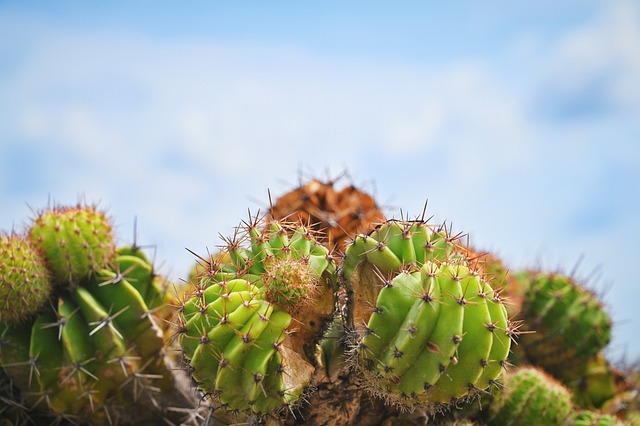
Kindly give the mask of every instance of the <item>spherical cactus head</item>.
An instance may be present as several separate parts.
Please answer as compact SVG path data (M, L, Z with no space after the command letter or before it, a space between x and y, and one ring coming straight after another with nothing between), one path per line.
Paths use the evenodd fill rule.
M50 277L44 262L39 253L28 240L14 233L9 234L0 234L0 322L14 323L27 319L41 309L49 298L52 288Z
M276 259L266 264L265 272L262 278L265 286L265 296L268 301L276 305L289 312L295 312L302 308L305 304L311 300L318 285L318 278L309 264L308 260L291 258Z
M520 318L536 333L522 335L521 346L530 362L543 368L558 378L567 369L567 365L575 366L576 364L585 363L605 347L611 336L611 319L596 295L573 278L561 273L550 273L533 271L518 273L518 279L526 283L527 289Z
M343 272L355 300L348 323L353 329L353 363L364 379L364 384L373 394L404 407L426 406L432 412L489 388L496 383L506 363L513 333L504 304L464 246L458 243L460 236L442 227L435 227L418 220L414 221L389 221L368 234L359 236L347 250L343 264Z
M315 348L325 326L332 318L335 308L335 265L328 249L317 243L314 233L300 223L286 223L266 218L252 218L239 228L234 237L226 239L226 246L220 254L200 259L200 266L189 281L191 289L180 309L180 325L179 340L184 356L188 360L191 374L203 391L231 410L264 414L296 404L309 384L314 370Z
M573 407L569 390L545 372L536 368L528 367L522 367L507 374L503 389L495 394L489 409L490 416L488 424L500 426L517 424L523 426L568 424L568 420L573 411Z
M99 270L111 266L116 254L112 225L105 213L96 207L79 204L75 206L57 206L51 209L42 210L34 221L29 231L29 237L34 245L41 251L55 283L64 286L76 286Z

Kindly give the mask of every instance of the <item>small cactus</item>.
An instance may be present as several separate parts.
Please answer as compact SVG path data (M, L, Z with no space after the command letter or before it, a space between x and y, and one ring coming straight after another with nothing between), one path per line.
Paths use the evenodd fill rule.
M525 272L518 274L518 279L526 283L527 291L520 316L535 333L523 335L520 341L528 359L534 364L542 367L558 378L567 367L586 362L603 349L610 339L611 333L611 320L596 296L570 277L557 273Z
M55 282L73 286L77 285L102 268L107 268L114 259L116 254L112 228L111 224L105 213L94 207L79 205L71 207L63 206L57 206L52 209L42 211L34 221L29 231L29 237L35 246L43 253L45 260Z
M39 253L29 241L16 234L0 234L0 322L13 323L23 321L38 312L46 303L52 291L51 281L45 264Z
M497 393L489 408L489 424L497 426L510 425L534 426L539 425L565 425L573 411L570 391L550 376L536 368L527 367L515 370L506 376L503 390Z
M623 426L624 423L618 420L615 416L606 414L601 414L596 412L583 410L572 414L568 422L569 426Z

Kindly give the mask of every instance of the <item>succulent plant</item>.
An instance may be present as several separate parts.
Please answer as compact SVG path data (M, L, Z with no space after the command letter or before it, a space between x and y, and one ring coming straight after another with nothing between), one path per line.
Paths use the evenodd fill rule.
M111 222L104 212L94 207L79 204L75 206L57 206L41 211L29 230L29 238L33 243L43 254L49 270L55 282L73 286L77 285L102 268L108 267L115 257L116 251Z
M421 221L392 221L379 225L371 234L358 236L347 249L343 264L343 273L354 295L355 304L350 323L361 332L355 333L353 362L372 392L391 402L410 407L425 405L433 408L476 393L494 384L505 366L514 330L509 323L507 312L498 295L483 277L483 273L468 262L467 252L444 227L433 227Z
M568 420L568 424L572 426L622 426L623 424L616 416L606 414L602 414L592 411L582 410L584 411L579 411L571 415L570 419Z
M52 290L52 286L48 271L39 253L28 240L15 233L9 234L0 234L0 322L13 323L24 321L35 314L46 304Z
M565 425L573 412L570 391L555 379L541 370L529 367L523 367L515 370L506 375L504 388L501 392L497 392L489 408L489 424L497 426L508 425Z
M520 316L535 333L523 335L519 342L530 362L541 367L559 378L568 365L573 367L577 364L585 363L603 349L610 340L611 330L611 320L596 296L573 279L558 273L526 272L518 274L518 279L526 283L527 291Z
M309 384L313 370L315 344L321 337L326 324L333 318L335 285L335 264L327 249L316 242L313 233L303 225L255 218L240 230L241 234L229 239L218 261L203 258L205 273L191 281L192 291L180 308L181 318L179 339L184 355L189 361L191 375L205 393L213 395L229 410L265 414L295 403Z
M163 405L183 400L174 389L174 380L165 362L163 336L148 302L158 307L164 302L151 265L143 254L133 255L131 247L121 249L118 255L110 232L111 226L102 213L88 207L77 206L73 208L58 207L54 211L41 213L29 232L30 237L39 248L50 274L57 277L54 293L46 295L49 303L34 316L18 324L0 322L0 364L20 393L26 406L37 415L50 413L90 424L104 424L125 419L132 421L147 418L154 404L163 411ZM132 403L146 409L131 410ZM159 390L167 390L166 395L158 395Z

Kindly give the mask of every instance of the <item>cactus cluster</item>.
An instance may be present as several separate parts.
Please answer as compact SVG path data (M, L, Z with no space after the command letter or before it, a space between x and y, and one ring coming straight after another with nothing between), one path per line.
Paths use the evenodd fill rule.
M110 219L98 208L82 205L44 209L23 232L0 233L0 424L186 424L202 426L239 423L273 425L419 425L640 425L640 372L616 368L603 354L611 334L611 321L601 301L576 278L541 270L510 273L508 265L494 254L471 249L469 238L445 225L434 225L423 218L386 219L374 198L352 185L337 190L333 182L314 179L276 199L265 216L250 217L212 254L197 256L197 264L173 296L167 293L168 284L137 245L117 247ZM170 371L175 362L181 364L182 371Z
M185 356L188 360L192 376L204 392L215 395L230 410L268 413L285 406L295 404L309 383L312 371L313 343L320 338L324 324L333 317L335 285L335 264L327 249L315 241L314 233L300 223L291 223L256 218L244 226L234 238L228 241L218 262L207 261L205 272L192 280L192 287L181 307L179 338Z
M154 309L166 303L166 290L147 258L135 247L124 247L117 250L110 222L105 213L91 206L78 205L70 207L58 207L41 212L22 238L2 249L5 257L44 267L45 272L31 272L29 278L22 281L23 285L37 292L41 300L32 303L19 322L2 319L0 326L2 345L0 352L0 364L22 398L20 402L37 416L48 414L100 425L115 422L121 418L144 419L144 411L126 412L132 401L141 406L165 400L163 396L156 397L151 389L173 388L173 380L164 360L164 338ZM16 281L14 269L3 268L2 282ZM35 286L36 276L48 282L47 286ZM25 247L33 248L29 257L25 255Z

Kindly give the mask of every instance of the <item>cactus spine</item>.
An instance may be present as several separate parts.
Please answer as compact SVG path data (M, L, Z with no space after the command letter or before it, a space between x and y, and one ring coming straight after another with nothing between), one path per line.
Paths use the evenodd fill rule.
M536 332L522 336L521 343L529 360L534 364L542 367L558 378L569 365L573 366L586 362L604 348L610 339L611 321L608 315L594 294L569 277L555 273L540 273L533 272L520 274L519 279L528 283L526 296L521 316Z

